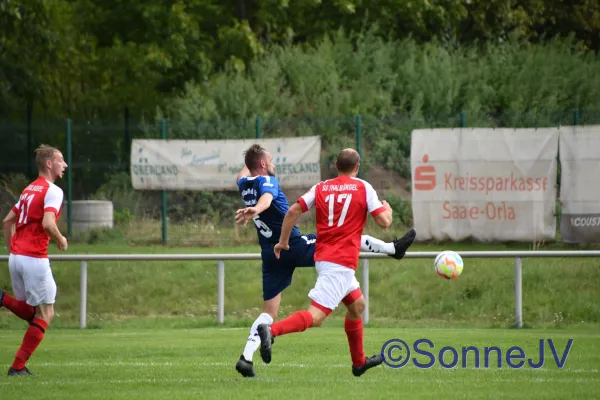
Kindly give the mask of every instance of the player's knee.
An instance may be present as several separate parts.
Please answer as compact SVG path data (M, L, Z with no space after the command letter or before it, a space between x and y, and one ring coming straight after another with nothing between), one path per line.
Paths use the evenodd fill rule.
M321 325L327 317L328 313L327 314L322 310L312 305L311 305L308 310L308 311L311 315L312 319L312 323L309 325L312 327L317 327Z
M315 316L314 314L313 316L313 320L311 325L312 327L316 327L321 326L324 321L326 318L326 316L322 313Z
M351 304L348 308L348 310L352 317L356 319L360 318L362 315L365 309L366 305L365 301L363 297L361 297Z
M41 305L36 308L36 317L41 319L44 321L48 324L50 324L54 316L54 310L52 305Z

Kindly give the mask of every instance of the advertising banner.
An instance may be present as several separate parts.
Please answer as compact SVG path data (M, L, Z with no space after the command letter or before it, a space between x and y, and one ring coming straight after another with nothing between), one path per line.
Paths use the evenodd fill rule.
M309 188L321 180L320 162L321 142L320 136L308 136L308 137L231 140L133 140L131 148L131 170L132 184L135 189L152 190L231 190L236 188L235 177L244 165L243 152L255 143L259 144L271 153L276 167L276 175L281 185L287 188Z
M560 229L563 241L573 243L587 243L600 242L600 125L593 126L574 126L561 128L560 138L561 188L560 192L561 210L561 218Z
M471 129L444 129L416 130L412 132L411 154L413 218L418 240L450 240L457 241L469 238L481 241L533 241L545 239L554 239L556 228L555 210L559 132L558 128L540 129L508 129L475 128Z

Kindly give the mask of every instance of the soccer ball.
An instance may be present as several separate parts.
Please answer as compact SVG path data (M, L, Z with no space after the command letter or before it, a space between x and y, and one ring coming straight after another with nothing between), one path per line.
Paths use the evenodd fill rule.
M454 279L458 278L461 274L463 269L463 261L460 255L453 251L447 250L439 253L435 259L434 263L434 267L437 274L442 277L446 279Z

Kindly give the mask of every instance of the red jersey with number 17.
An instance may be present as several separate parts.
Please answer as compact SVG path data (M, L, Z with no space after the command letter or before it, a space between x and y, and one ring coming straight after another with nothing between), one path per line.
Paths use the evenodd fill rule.
M341 176L333 179L321 182L314 186L298 200L304 213L314 206L316 210L316 225L317 237L314 261L326 261L337 264L356 270L360 252L362 233L367 220L368 213L375 216L386 210L379 200L376 192L370 184L362 179L345 176Z
M47 258L50 238L42 226L43 217L45 212L52 212L56 214L56 221L58 221L62 207L63 197L63 191L56 185L46 180L45 178L39 177L24 189L17 203L12 210L17 216L17 221L16 231L12 238L10 248L11 254L28 256L38 258Z

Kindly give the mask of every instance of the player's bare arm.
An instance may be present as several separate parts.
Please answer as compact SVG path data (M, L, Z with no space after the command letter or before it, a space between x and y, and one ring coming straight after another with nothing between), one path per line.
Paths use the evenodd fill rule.
M374 217L375 220L378 225L384 228L389 228L387 227L391 226L392 220L392 214L393 212L391 207L387 201L383 200L382 199L382 203L385 208L385 211L380 213Z
M277 259L279 259L281 250L289 250L289 238L292 230L295 225L302 214L303 210L299 203L294 203L289 209L284 218L282 225L279 241L274 248L274 252Z
M271 204L274 196L270 193L264 193L259 199L256 206L243 208L236 211L236 218L235 216L236 223L246 225L249 220L258 215L269 208Z
M10 249L10 243L13 235L14 235L16 227L16 221L17 215L11 210L7 215L3 221L3 229L5 244L8 249Z
M60 232L56 223L56 217L55 213L51 212L45 212L43 218L42 225L45 231L50 237L54 241L57 243L58 248L62 251L66 251L68 245L67 240Z

